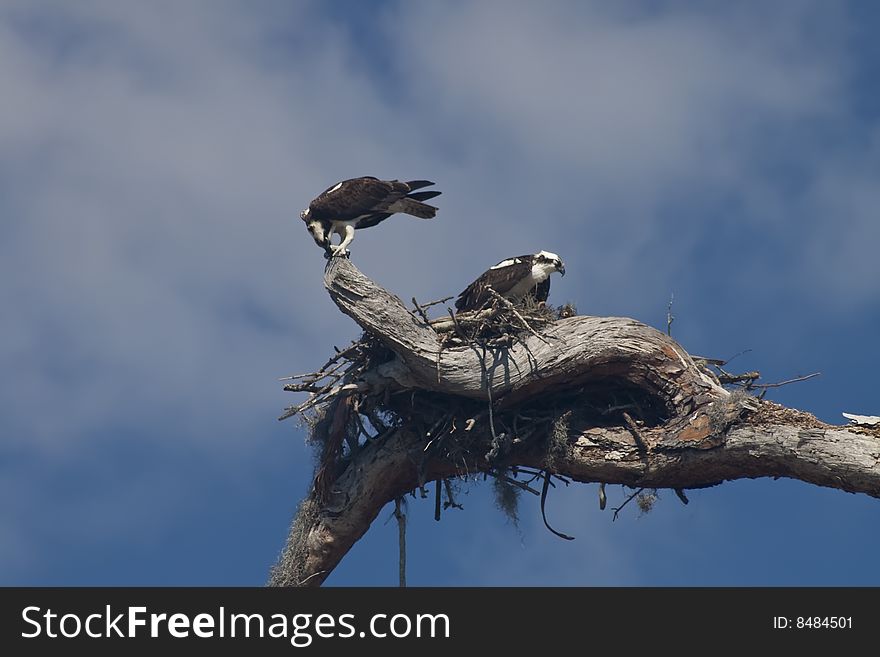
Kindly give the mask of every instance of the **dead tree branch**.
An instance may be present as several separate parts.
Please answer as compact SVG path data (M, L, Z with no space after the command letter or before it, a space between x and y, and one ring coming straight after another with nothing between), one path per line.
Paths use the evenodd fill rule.
M445 345L435 329L412 315L402 302L359 272L348 259L334 258L327 265L324 284L340 309L386 347L391 357L357 375L354 394L385 400L405 418L342 459L322 499L307 497L294 521L289 541L271 574L270 586L319 586L388 503L433 480L448 485L449 479L498 469L485 458L494 445L486 411L491 386L495 424L502 423L511 439L503 454L505 466L545 472L545 487L552 472L573 481L623 485L636 489L674 489L684 503L684 491L742 478L785 477L880 498L880 428L828 426L805 413L752 397L743 391L729 392L697 365L685 349L663 332L627 318L574 316L540 328L549 345L526 331L508 347L480 349ZM523 428L523 418L536 418ZM622 413L635 408L635 417Z

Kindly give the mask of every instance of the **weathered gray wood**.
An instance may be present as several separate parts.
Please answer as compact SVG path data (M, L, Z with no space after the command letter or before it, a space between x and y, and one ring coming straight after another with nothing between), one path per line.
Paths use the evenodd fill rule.
M508 348L484 351L473 347L441 348L441 339L435 331L408 311L401 300L367 278L347 259L333 258L325 269L325 286L338 307L366 330L380 337L399 358L373 372L373 380L381 385L381 379L404 388L415 388L487 400L489 384L493 400L508 396L507 403L514 403L540 392L545 395L557 388L572 388L591 378L611 375L639 386L654 387L676 410L684 412L694 397L704 401L725 397L727 392L698 369L685 349L664 333L629 318L578 316L559 321L541 331L545 340L531 335L522 336L523 343Z
M585 382L626 381L664 400L672 414L663 427L594 427L575 399L569 401L571 413L566 447L548 456L543 436L535 435L515 446L505 462L549 470L577 481L615 483L641 487L684 489L701 487L739 478L785 477L880 498L880 430L826 426L808 414L740 394L732 396L704 373L681 346L661 332L627 318L575 317L557 322L543 332L550 345L532 336L523 338L527 346L513 348L509 354L486 354L485 363L492 386L492 395L501 407L560 390L574 390ZM388 502L425 482L461 474L460 465L436 458L423 462L427 438L411 427L403 427L362 448L333 484L331 496L319 504L313 495L305 501L281 558L270 576L270 586L316 586L321 584ZM421 389L485 400L488 394L479 352L465 347L441 352L439 380L437 365L439 342L435 332L408 312L401 301L362 275L347 259L332 259L325 274L325 285L339 308L395 351L398 359L367 377L371 385ZM485 422L474 427L472 439L487 446L492 438ZM471 472L487 465L476 448L466 466Z

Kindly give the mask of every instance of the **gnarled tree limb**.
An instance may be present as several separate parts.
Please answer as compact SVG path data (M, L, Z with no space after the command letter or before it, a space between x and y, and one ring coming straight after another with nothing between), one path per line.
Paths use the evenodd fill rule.
M738 478L789 477L820 485L880 497L880 430L832 428L809 415L739 393L729 393L668 335L629 318L577 317L560 320L542 330L543 340L531 335L521 335L522 344L495 350L464 346L442 348L436 331L413 316L398 299L364 276L347 259L333 258L325 271L325 286L340 309L391 349L395 358L369 371L362 382L375 391L417 390L471 400L492 400L498 412L510 411L551 395L568 414L566 435L550 454L545 446L553 427L545 426L522 441L515 439L503 463L547 470L581 482L619 483L635 487L686 489L703 487ZM424 451L429 440L417 426L401 426L359 450L331 486L331 493L320 499L314 493L305 500L294 523L289 542L270 577L270 585L318 586L366 531L385 504L426 482L491 468L486 456L495 430L480 421L466 434L471 448L459 463ZM660 421L639 426L630 418L615 425L597 422L592 402L596 389L624 386L654 399L663 411Z

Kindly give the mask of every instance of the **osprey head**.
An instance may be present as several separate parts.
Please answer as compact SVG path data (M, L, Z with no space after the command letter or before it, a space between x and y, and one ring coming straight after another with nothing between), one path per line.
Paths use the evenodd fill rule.
M300 213L301 219L305 222L307 229L312 236L316 244L323 248L327 248L329 241L330 235L326 233L325 228L322 222L310 217L310 209L307 208Z
M565 269L564 264L561 259L557 254L545 251L540 251L534 255L534 264L545 268L548 274L554 271L558 271L563 277L565 274Z

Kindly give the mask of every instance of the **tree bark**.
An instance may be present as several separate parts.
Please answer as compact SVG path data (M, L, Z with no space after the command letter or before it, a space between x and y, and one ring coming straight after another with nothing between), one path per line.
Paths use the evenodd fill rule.
M390 349L395 357L365 373L359 382L361 393L419 391L491 406L500 423L540 400L552 400L563 423L544 423L524 438L513 434L503 457L503 465L530 467L582 482L618 483L633 487L686 489L704 487L739 478L785 477L880 498L880 429L845 428L826 425L809 414L726 389L668 335L631 319L581 316L562 319L541 330L540 336L524 333L513 346L493 349L470 346L445 347L435 330L407 310L402 301L367 278L347 259L331 258L325 271L325 286L339 308ZM486 454L500 440L490 414L472 414L466 436L469 448L458 461L425 450L437 436L426 436L425 428L415 423L394 428L354 453L325 496L313 491L301 505L282 556L270 575L270 586L319 586L367 529L385 504L420 486L469 472L487 471L496 466ZM596 400L608 389L636 391L659 411L656 420L639 423L626 413L611 413L612 423L596 412ZM465 437L462 418L455 435Z

